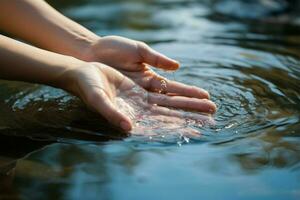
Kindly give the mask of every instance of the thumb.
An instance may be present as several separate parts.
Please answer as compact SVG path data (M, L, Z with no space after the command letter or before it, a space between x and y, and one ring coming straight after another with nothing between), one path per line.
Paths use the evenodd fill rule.
M87 99L87 104L95 110L105 118L112 124L117 127L121 128L123 131L127 132L131 130L132 128L132 124L130 118L125 115L117 110L117 109L109 99L106 94L101 90L96 91L98 92L93 93L89 99Z
M177 70L179 67L179 63L176 61L156 51L144 43L140 43L139 46L139 51L144 63L148 64L155 67L167 70Z

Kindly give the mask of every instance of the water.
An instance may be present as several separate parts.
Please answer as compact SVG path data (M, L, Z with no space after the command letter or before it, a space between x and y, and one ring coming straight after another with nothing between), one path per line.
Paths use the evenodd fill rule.
M200 126L191 124L188 128L201 132L200 138L178 133L178 131L164 128L148 131L145 137L135 134L129 137L119 133L96 115L88 111L80 101L59 90L44 86L4 81L0 81L0 199L12 198L23 199L99 199L195 199L300 199L300 125L299 121L300 101L300 28L298 24L299 19L293 12L286 14L275 6L265 6L255 10L252 5L242 5L241 12L234 12L230 10L240 4L236 1L180 1L159 0L155 1L66 1L62 3L54 0L50 2L64 13L101 35L116 34L148 42L154 48L181 62L181 69L174 74L158 71L169 78L207 89L218 106L218 110L214 117L215 125Z

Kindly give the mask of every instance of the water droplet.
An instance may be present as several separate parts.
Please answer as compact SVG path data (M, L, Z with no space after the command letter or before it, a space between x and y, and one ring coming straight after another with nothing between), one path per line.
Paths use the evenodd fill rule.
M227 125L226 124L225 129L228 129L234 126L235 124L236 123L232 123L232 124Z
M190 139L187 137L183 136L183 140L187 143L189 143Z

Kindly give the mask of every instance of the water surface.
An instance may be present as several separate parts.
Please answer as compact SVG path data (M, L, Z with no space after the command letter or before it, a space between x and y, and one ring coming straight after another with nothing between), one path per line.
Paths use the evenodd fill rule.
M65 14L101 35L116 34L147 42L154 48L181 62L181 69L174 74L157 71L170 78L207 89L218 106L218 110L214 117L216 122L216 126L192 126L203 134L197 138L186 138L173 132L176 137L167 137L163 126L160 132L155 132L155 137L124 136L93 113L89 112L79 100L60 90L45 86L16 82L0 81L0 198L35 199L99 199L194 199L198 198L209 199L300 199L300 193L300 57L300 28L294 15L288 20L282 20L282 16L290 14L276 7L262 7L255 9L249 5L241 5L235 1L217 1L213 4L209 1L99 1L88 0L59 2L52 0L52 4ZM245 12L231 12L231 8L238 5Z

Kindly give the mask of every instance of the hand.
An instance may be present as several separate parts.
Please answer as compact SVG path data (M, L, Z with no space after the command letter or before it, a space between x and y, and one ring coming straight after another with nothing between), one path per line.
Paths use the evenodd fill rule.
M179 65L177 61L171 59L157 52L144 43L142 42L129 39L123 37L115 36L107 36L98 39L89 47L82 59L87 61L94 62L100 62L119 70L134 71L139 71L144 68L145 64L160 68L167 70L174 70L178 69Z
M121 128L125 131L130 131L133 126L132 121L136 122L141 116L147 120L151 120L144 116L155 116L161 119L168 119L170 116L179 118L183 117L181 112L173 110L160 106L161 105L168 105L176 108L191 109L198 111L203 111L203 108L211 107L211 101L179 96L168 96L164 94L152 93L145 90L128 78L112 68L106 65L98 63L84 63L82 66L71 68L63 73L58 80L61 84L56 84L61 88L66 90L81 98L89 107L97 112L107 119L111 123L116 126ZM202 115L192 114L187 117L199 120L207 120Z
M190 86L185 84L174 81L171 81L157 74L152 70L148 67L146 67L139 71L131 72L124 70L119 70L124 74L130 78L136 83L145 89L155 93L150 93L157 98L164 98L160 105L165 106L173 107L177 107L177 104L169 104L169 101L164 101L170 99L178 99L178 101L174 101L179 104L186 103L185 107L186 109L195 110L202 112L209 113L213 114L216 110L216 105L208 99L210 98L209 93L203 89L194 86ZM196 105L191 102L196 101L197 103ZM187 98L189 101L185 101Z
M202 99L209 99L209 95L207 91L199 88L168 80L160 76L150 69L146 64L165 69L171 70L175 70L179 67L179 63L155 51L144 43L117 36L108 36L96 40L86 53L85 60L102 62L117 69L130 78L145 89L155 92L163 92L174 95L192 97ZM202 111L211 113L215 112L216 108L212 102L208 102L210 106L206 108L202 106ZM207 103L207 101L203 100L202 101Z

